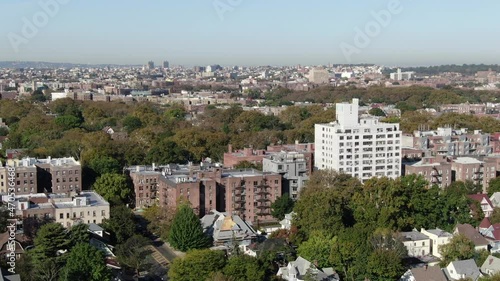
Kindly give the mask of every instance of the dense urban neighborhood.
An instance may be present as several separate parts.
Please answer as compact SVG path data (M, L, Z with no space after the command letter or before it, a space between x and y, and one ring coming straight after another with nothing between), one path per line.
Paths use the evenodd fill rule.
M86 281L121 280L238 281L277 280L300 281L380 280L423 281L500 281L500 67L496 65L445 65L440 67L392 68L375 65L339 65L272 67L172 66L167 60L157 67L152 61L143 66L63 65L23 62L0 63L0 207L1 280L43 281L48 280Z

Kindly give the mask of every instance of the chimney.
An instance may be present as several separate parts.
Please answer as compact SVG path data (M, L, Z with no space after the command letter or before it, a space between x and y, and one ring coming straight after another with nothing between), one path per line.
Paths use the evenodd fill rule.
M427 263L424 267L425 271L427 271L428 267Z
M228 153L232 153L233 151L232 145L230 143L228 146Z
M152 163L152 170L155 171L155 163Z

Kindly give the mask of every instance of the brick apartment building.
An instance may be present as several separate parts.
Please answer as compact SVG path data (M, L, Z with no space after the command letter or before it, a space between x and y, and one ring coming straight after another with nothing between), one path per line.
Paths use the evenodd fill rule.
M294 152L303 153L307 162L308 174L309 174L313 171L314 159L314 149L315 151L314 143L309 143L303 144L296 142L295 144L281 145L274 145L268 146L266 150L254 150L251 148L245 148L242 150L233 150L232 145L228 145L228 152L224 154L224 167L229 168L233 168L239 163L245 161L255 164L262 164L265 157L278 153L283 152Z
M413 174L422 175L429 183L433 185L435 184L442 188L449 186L452 182L459 181L470 181L483 187L483 192L486 192L486 189L491 179L495 178L500 167L500 157L479 157L475 158L471 157L459 157L455 158L440 155L436 156L423 157L421 161L410 163L405 163L404 168L404 174L407 175Z
M270 215L270 204L282 195L282 186L281 175L272 173L265 173L252 169L230 170L215 166L172 165L131 167L128 172L134 184L136 199L136 208L144 208L156 204L167 207L176 207L181 199L188 200L196 213L201 217L213 210L239 215L244 219L263 222L274 220Z
M8 167L13 167L15 170L15 189L17 195L48 192L57 193L64 193L69 194L72 192L77 192L81 190L81 181L82 179L81 164L73 158L57 158L53 159L49 157L45 159L40 159L27 157L22 159L8 159L5 167L0 167L0 193L7 193L8 175Z

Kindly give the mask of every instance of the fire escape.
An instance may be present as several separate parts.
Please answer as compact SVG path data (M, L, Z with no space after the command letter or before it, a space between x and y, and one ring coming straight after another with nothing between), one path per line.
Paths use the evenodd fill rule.
M270 197L271 199L271 188L268 184L268 181L265 177L261 182L260 184L255 187L256 190L255 194L257 195L256 199L257 203L257 207L256 205L257 210L256 215L259 216L266 216L270 215L271 202Z
M479 168L474 172L473 179L474 183L478 185L481 185L483 180L484 166L483 164L480 164Z
M441 185L442 183L442 174L440 174L437 168L438 167L433 167L432 171L431 172L431 184L434 185Z
M234 189L233 204L233 209L235 212L235 214L239 216L243 219L245 219L245 215L246 191L246 184L245 180L241 180L240 185L235 187Z

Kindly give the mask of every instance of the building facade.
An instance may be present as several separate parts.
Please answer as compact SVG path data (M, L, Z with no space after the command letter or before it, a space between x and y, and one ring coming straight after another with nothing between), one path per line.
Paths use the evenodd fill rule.
M359 99L353 99L352 104L343 103L336 105L336 109L337 121L327 124L315 124L315 166L319 169L331 169L351 175L358 178L363 181L367 180L373 177L383 177L396 178L401 175L401 132L398 124L381 123L376 119L359 119L358 112L359 104Z
M294 200L298 199L300 192L309 178L309 171L308 171L306 155L302 153L292 152L282 152L272 155L266 156L263 160L263 171L282 175L282 181L283 185L282 190L283 194L286 193Z

